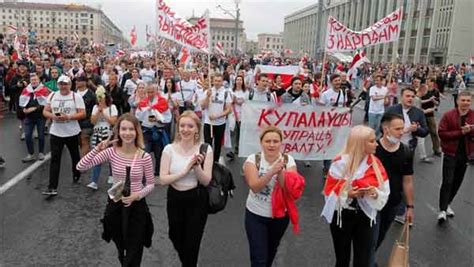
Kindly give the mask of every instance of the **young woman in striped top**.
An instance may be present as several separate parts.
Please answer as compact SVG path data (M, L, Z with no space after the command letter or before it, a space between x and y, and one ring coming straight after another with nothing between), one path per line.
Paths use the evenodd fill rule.
M101 237L108 242L113 240L118 250L120 263L124 266L140 266L144 246L149 247L151 243L151 239L153 232L153 225L148 207L145 198L154 188L153 162L151 156L143 150L143 137L139 122L134 116L127 113L119 118L114 129L115 140L108 139L102 142L80 160L77 166L78 171L85 171L108 160L111 164L114 183L125 182L126 174L126 167L130 166L130 196L122 198L116 202L109 198L103 220L104 231ZM124 237L123 232L127 233Z

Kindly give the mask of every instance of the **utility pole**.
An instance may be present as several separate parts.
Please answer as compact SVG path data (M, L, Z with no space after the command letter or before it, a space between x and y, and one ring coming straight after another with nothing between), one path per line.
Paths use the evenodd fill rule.
M318 0L318 7L317 20L316 31L317 29L316 36L315 57L319 59L321 47L321 30L322 24L321 26L322 21L323 9L324 8L323 5L324 5L323 0Z

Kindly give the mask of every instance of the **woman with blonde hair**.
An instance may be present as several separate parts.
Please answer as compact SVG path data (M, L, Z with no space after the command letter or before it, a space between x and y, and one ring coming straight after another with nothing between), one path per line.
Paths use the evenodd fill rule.
M352 128L345 146L341 153L333 161L330 167L324 189L324 193L326 202L321 215L325 217L330 226L336 257L336 267L349 267L351 256L351 244L353 247L354 253L353 266L370 266L370 261L373 232L371 228L375 222L377 212L383 208L387 201L390 190L388 177L384 168L379 159L374 156L377 147L375 131L367 126L359 125Z
M200 154L202 144L201 141L201 121L193 111L184 111L178 119L176 129L176 135L173 143L166 146L163 151L161 159L159 182L163 185L169 185L167 193L167 209L169 229L169 237L178 253L182 266L197 266L200 245L208 215L207 211L208 197L206 190L202 185L207 186L211 180L213 159L213 153L211 147L207 144L207 149L205 154Z
M153 233L153 224L145 197L153 190L155 185L153 171L153 164L151 156L143 150L143 136L139 121L128 112L119 118L114 129L114 139L109 138L98 145L82 158L77 165L77 170L84 171L108 161L111 165L114 185L111 189L124 185L119 196L109 194L108 201L102 222L104 229L102 237L107 242L113 240L117 248L119 260L122 266L140 266L144 247L150 247Z
M134 115L140 102L147 97L146 90L146 83L142 81L140 81L137 83L137 87L135 91L129 99L128 102L131 108L131 113Z

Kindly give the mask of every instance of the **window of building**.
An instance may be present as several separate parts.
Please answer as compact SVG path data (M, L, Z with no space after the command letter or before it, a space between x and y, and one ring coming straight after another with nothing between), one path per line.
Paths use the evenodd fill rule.
M94 15L92 13L91 15L90 13L90 17L92 20Z
M267 38L267 42L270 42L270 38L268 36ZM268 47L267 46L267 48L268 48Z
M93 31L93 26L90 26L90 30Z
M45 30L47 31L45 32L49 34L51 32L49 30Z
M268 43L266 46L267 50L268 49L270 48Z

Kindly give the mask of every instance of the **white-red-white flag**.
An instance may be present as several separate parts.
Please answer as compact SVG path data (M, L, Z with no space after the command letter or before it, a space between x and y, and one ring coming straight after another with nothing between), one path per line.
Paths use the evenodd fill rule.
M73 35L75 41L78 42L79 40L79 36L77 32L74 32Z
M130 41L133 47L136 44L137 40L137 34L135 25L134 25L130 33Z
M177 58L178 59L180 64L182 64L187 65L190 60L191 60L191 56L187 48L183 46L181 49Z
M125 51L121 50L122 49L117 49L115 54L117 58L118 57L121 57L125 55L126 54Z
M361 66L364 63L370 63L370 61L366 56L364 51L362 50L361 50L354 56L352 61L349 67L348 75L349 79L349 81L351 81L353 76L355 76L357 73L357 68Z
M217 42L215 46L215 49L220 55L225 56L225 53L223 45L221 42Z
M284 54L293 54L294 53L290 48L289 50L288 48L284 50Z
M10 35L16 34L18 29L17 28L17 27L13 25L9 25L7 29L7 34Z

